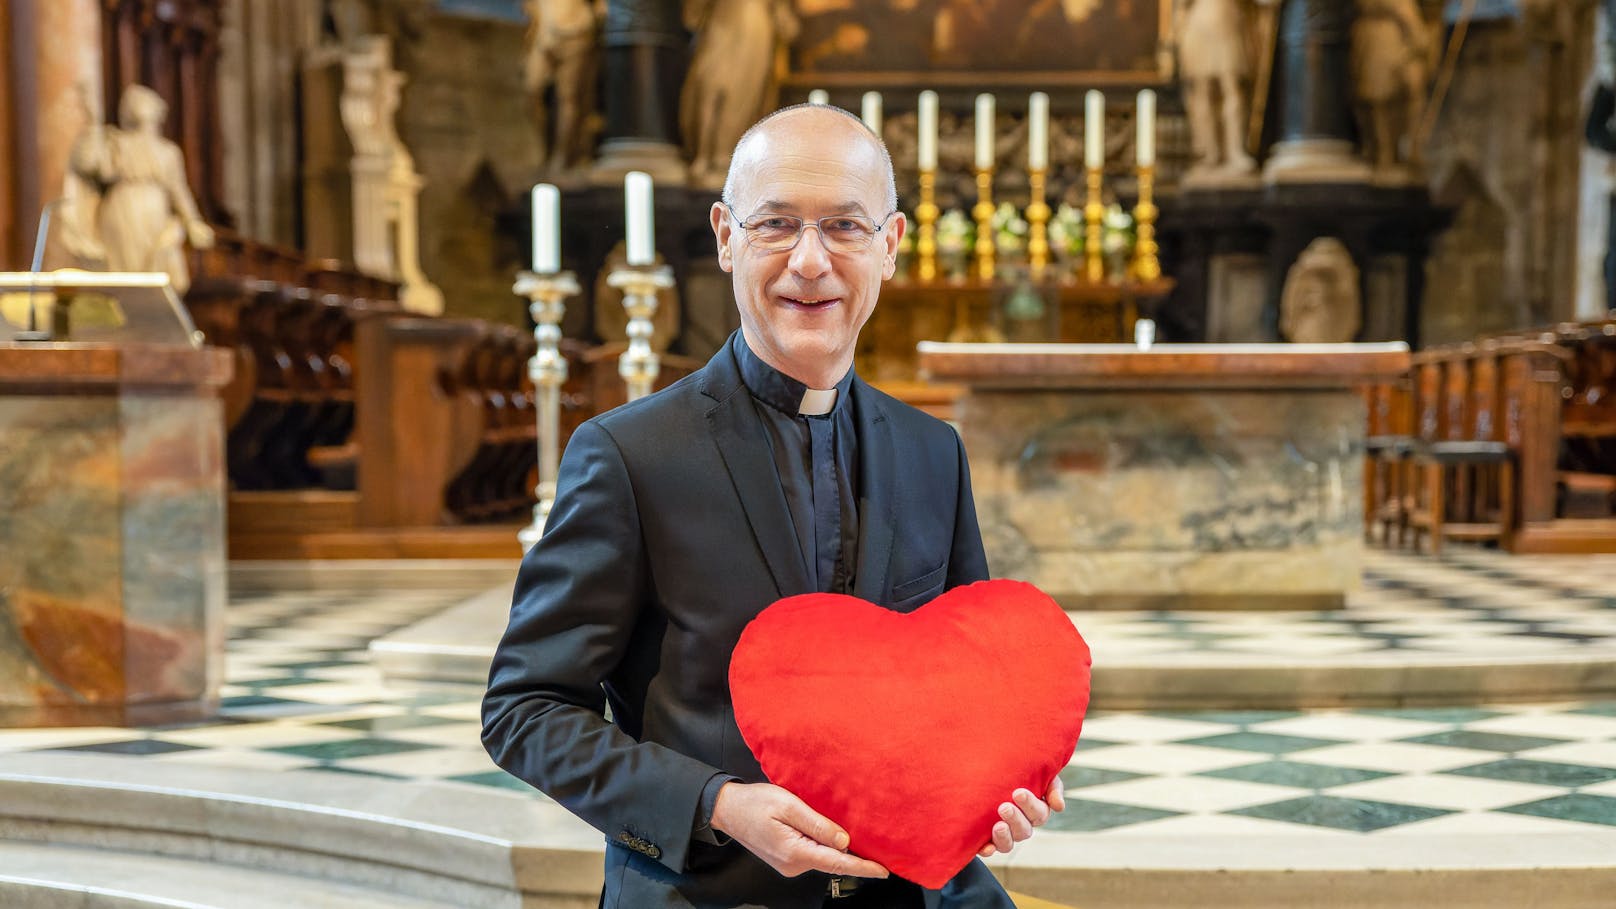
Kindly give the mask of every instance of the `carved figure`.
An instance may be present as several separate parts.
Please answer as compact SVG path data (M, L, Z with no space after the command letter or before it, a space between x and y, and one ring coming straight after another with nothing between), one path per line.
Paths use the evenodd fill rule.
M1288 271L1282 295L1279 328L1282 337L1295 343L1343 343L1353 341L1361 327L1361 303L1358 271L1347 248L1335 237L1319 237L1309 244Z
M145 86L131 85L124 91L119 104L119 128L92 123L71 152L70 171L83 181L75 187L75 192L99 194L95 223L106 269L114 271L167 272L176 293L182 294L189 288L190 278L184 255L185 242L201 250L213 246L214 234L202 217L187 183L181 149L160 133L169 108L160 95Z
M1418 127L1429 86L1433 40L1415 0L1359 0L1357 17L1351 29L1350 63L1355 110L1367 160L1382 174L1405 164L1417 169L1421 157L1414 132Z
M1249 108L1248 83L1253 71L1253 56L1247 0L1188 0L1180 8L1175 31L1179 70L1188 117L1195 160L1190 173L1219 172L1237 174L1254 174L1257 165L1245 145Z
M595 86L599 63L599 29L605 15L605 0L525 0L530 20L524 55L524 85L530 94L535 121L541 137L549 144L547 169L554 174L587 162L597 126ZM553 90L554 110L550 111L546 104L546 90Z
M720 186L728 169L730 154L743 132L772 107L777 87L775 59L785 46L795 39L799 25L788 0L684 0L685 25L697 34L692 59L682 92L680 112L681 127L691 159L690 176L694 185Z

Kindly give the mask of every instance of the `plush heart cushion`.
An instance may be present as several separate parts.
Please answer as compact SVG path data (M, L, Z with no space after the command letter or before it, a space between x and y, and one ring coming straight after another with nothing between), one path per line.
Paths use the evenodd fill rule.
M953 589L911 614L898 613L846 595L811 594L785 598L763 611L744 631L730 663L730 683L738 727L769 778L848 830L851 851L929 889L943 886L990 840L998 808L1020 786L1043 796L1076 747L1090 692L1090 650L1063 610L1038 588L1023 582L996 579Z

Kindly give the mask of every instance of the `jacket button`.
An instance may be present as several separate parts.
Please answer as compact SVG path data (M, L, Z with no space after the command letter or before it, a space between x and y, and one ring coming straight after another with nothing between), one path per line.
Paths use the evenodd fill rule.
M660 857L661 853L660 849L654 845L647 845L645 852L647 856L653 859L657 859Z

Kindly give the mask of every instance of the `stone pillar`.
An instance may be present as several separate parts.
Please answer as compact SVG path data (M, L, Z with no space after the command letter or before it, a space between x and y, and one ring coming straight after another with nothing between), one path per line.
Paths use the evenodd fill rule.
M32 255L41 207L60 196L68 158L73 144L93 118L103 115L98 109L86 112L80 86L88 87L89 104L99 105L102 76L101 53L101 8L97 0L10 0L11 44L0 57L10 58L16 137L14 166L17 174L15 208L24 258Z
M680 146L678 103L687 63L688 36L681 25L679 0L609 0L603 38L605 133L598 159L590 176L595 183L614 184L630 169L650 172L659 185L682 185L686 179L686 167Z
M1276 48L1275 77L1278 87L1277 110L1278 138L1263 174L1269 183L1322 183L1367 182L1370 167L1355 156L1355 127L1352 115L1349 69L1350 28L1356 13L1356 3L1339 0L1290 0L1282 5Z

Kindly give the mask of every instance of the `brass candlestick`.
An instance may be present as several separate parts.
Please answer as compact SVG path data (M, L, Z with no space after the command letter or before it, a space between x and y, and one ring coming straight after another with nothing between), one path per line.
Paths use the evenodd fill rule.
M1136 233L1136 243L1132 269L1134 280L1141 282L1154 282L1162 276L1158 257L1159 247L1154 238L1154 224L1160 212L1153 201L1154 166L1144 165L1137 169L1138 200L1134 210Z
M617 269L608 275L608 285L624 292L624 306L629 318L626 330L629 338L628 348L619 359L619 371L627 387L627 400L633 401L651 394L660 366L658 356L649 344L653 329L651 320L658 304L657 291L675 286L672 269L664 265L629 265Z
M992 197L993 172L991 168L978 169L976 176L978 192L978 201L973 209L973 216L977 226L974 252L975 252L978 276L985 282L992 281L995 273L995 242L993 234L992 219L994 212Z
M1029 171L1030 193L1030 203L1025 211L1029 225L1028 256L1030 269L1035 278L1041 277L1048 265L1050 250L1048 241L1047 224L1052 212L1046 202L1046 171L1040 167Z
M1086 173L1087 181L1087 196L1084 212L1086 230L1085 237L1085 278L1092 283L1102 283L1105 277L1102 244L1102 222L1104 211L1102 200L1102 167L1088 167Z
M560 323L564 315L567 298L579 294L580 288L572 272L538 274L523 271L519 275L512 291L529 299L529 309L535 323L534 332L537 349L529 364L529 374L535 388L539 455L536 494L538 501L533 510L533 522L517 534L525 553L541 536L555 497L559 454L559 422L560 390L568 375L567 363L558 346L561 336Z
M916 246L918 258L918 276L921 281L931 281L936 278L937 266L936 222L939 216L939 209L935 202L935 170L922 169L919 173L919 183L920 201L915 212L919 230Z

